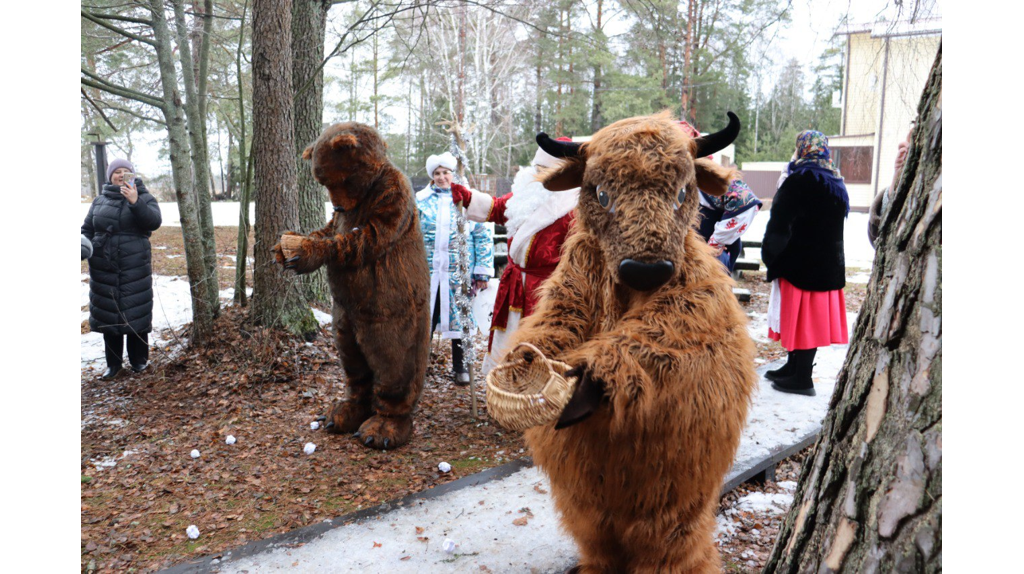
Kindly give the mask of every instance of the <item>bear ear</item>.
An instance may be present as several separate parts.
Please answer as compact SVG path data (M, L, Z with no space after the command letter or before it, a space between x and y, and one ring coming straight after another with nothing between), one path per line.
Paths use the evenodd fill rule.
M302 153L302 159L307 160L311 160L314 147L315 144L311 144L305 148L305 149Z
M358 140L353 134L339 134L330 140L330 144L333 149L337 149L343 147L358 147Z

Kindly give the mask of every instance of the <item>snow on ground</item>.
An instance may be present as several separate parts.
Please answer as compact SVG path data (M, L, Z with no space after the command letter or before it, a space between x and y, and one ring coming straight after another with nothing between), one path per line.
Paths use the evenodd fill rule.
M736 522L733 517L742 512L747 512L759 515L781 515L787 513L792 503L797 484L792 481L783 481L776 484L784 491L778 493L752 492L740 498L729 508L723 513L716 516L716 539L721 542L727 541L736 534Z
M562 572L575 563L575 544L560 530L550 496L548 480L535 468L526 468L503 479L459 490L359 522L338 527L299 548L284 547L218 565L221 573L312 572L360 573L369 571L396 573L443 572ZM443 543L449 539L457 545L451 554L444 552ZM223 560L231 560L230 553Z

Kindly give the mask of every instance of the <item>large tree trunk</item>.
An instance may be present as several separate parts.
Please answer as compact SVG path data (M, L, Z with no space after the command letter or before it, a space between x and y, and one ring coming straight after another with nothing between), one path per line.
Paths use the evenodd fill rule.
M210 178L209 159L206 141L205 116L201 111L195 75L188 28L186 24L183 0L173 0L179 57L181 64L186 96L185 110L191 147L191 153L193 172L193 187L198 210L205 271L208 278L204 285L209 303L215 317L219 311L219 287L217 277L216 247L214 237L210 191Z
M254 247L254 278L253 315L260 324L285 328L295 333L306 335L316 332L316 323L302 293L301 282L289 277L275 262L272 249L284 231L299 229L297 186L297 167L293 128L293 100L291 44L291 1L255 0L253 4L252 69L253 79L253 149L251 154L254 165L256 212Z
M295 91L294 112L294 132L298 163L299 231L305 235L326 225L325 204L327 197L325 189L314 179L309 164L301 159L301 152L318 137L322 129L323 117L323 70L320 66L324 56L326 17L331 4L331 0L294 0L292 27L293 85ZM303 276L303 281L308 301L329 304L330 296L325 269ZM303 89L311 77L313 82Z
M882 222L872 277L845 364L839 378L819 440L803 469L795 501L764 572L941 572L941 461L942 446L941 329L942 195L941 46L920 103L918 121L901 179Z
M190 152L180 94L177 89L178 81L172 56L171 33L166 19L162 0L150 0L154 37L163 93L163 103L161 107L167 124L172 176L178 206L185 251L187 272L189 279L193 316L191 336L193 344L206 342L211 334L214 312L207 294L207 286L211 281L216 285L216 280L207 275L204 259L202 236L190 162Z

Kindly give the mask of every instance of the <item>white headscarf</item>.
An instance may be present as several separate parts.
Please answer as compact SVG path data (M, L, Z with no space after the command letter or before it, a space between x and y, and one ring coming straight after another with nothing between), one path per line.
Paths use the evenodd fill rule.
M432 180L434 171L439 167L443 166L453 171L457 168L457 159L449 152L445 152L439 155L430 155L426 162L426 167L428 175Z

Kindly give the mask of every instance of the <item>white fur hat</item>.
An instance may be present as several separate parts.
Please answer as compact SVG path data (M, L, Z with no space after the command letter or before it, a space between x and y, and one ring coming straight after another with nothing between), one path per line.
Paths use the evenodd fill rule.
M449 152L445 152L439 155L432 155L427 159L426 164L427 173L429 177L433 178L433 173L437 168L442 166L454 171L457 166L457 159Z
M538 148L533 159L532 165L549 168L559 165L562 160L551 155L546 152L541 148ZM565 137L559 137L554 141L567 142L572 142L571 138Z

